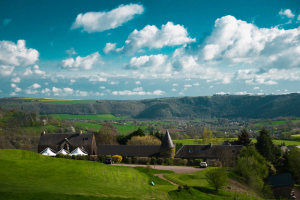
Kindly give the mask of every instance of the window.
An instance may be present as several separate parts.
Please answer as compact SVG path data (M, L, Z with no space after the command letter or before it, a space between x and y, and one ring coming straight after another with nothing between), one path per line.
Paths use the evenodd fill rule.
M184 151L185 150L181 150L182 154Z
M88 138L83 138L83 140L88 140Z
M236 153L236 150L232 150L232 153Z
M192 153L194 151L191 149L189 149L189 153Z
M201 153L202 152L201 148L199 151L198 149L198 153Z

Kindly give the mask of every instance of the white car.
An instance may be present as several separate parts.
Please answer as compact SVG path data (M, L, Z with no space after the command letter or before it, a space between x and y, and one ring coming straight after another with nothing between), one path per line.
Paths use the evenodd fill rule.
M200 167L202 167L206 168L207 167L207 163L205 162L201 162L200 165Z

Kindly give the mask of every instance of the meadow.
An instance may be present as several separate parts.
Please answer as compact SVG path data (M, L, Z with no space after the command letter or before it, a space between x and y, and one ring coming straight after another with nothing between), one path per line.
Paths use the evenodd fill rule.
M171 199L175 200L184 199L206 199L210 200L214 199L227 200L232 199L233 193L222 190L217 193L208 186L205 177L205 170L190 174L176 174L171 171L163 170L153 170L148 173L144 167L128 167L107 165L97 162L48 157L35 153L23 150L10 149L0 150L0 199L18 199L22 200L37 199L41 200L52 199L68 200L71 199L79 200L120 199ZM179 192L176 186L172 185L167 181L159 178L153 175L163 173L165 178L179 184L187 184L194 187L187 191ZM256 198L239 195L241 199L254 199ZM150 184L153 180L154 186Z
M118 120L122 120L128 117L129 116L117 117L113 116L115 115L108 114L92 115L78 115L62 114L52 114L52 116L56 119L65 119L63 120L70 119L87 119L99 121L112 120L110 121Z

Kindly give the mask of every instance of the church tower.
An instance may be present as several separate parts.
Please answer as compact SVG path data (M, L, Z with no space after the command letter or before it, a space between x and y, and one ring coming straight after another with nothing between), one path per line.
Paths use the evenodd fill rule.
M175 154L175 145L173 143L169 133L168 130L167 130L161 144L160 151L160 157L169 158L174 158Z

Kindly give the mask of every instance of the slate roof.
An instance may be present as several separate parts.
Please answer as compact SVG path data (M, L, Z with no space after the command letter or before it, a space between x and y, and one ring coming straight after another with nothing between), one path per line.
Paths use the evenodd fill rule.
M169 133L168 130L167 130L161 144L161 148L175 148L174 144L173 143Z
M129 156L148 157L158 157L159 155L160 149L160 145L98 145L97 148L97 154L100 155L112 155Z
M273 176L269 176L268 179L268 183L273 187L278 187L285 186L294 185L294 182L291 174L289 173L284 173L286 174L282 174Z
M41 136L39 141L39 145L59 145L64 141L66 140L67 141L72 145L92 145L93 133L81 133L83 134L75 133L48 133Z
M222 154L227 152L233 155L234 155L238 156L239 152L244 148L243 145L195 145L184 145L176 152L175 157L184 158L189 158L187 157L194 158L218 158L222 156Z

